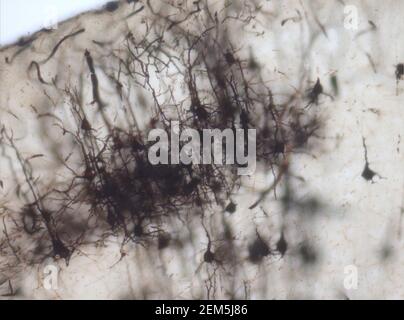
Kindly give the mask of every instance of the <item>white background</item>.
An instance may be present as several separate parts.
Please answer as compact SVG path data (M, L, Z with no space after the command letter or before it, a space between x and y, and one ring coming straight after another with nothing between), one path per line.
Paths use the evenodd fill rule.
M61 21L77 14L83 11L96 8L109 1L106 0L36 0L32 1L26 0L0 0L0 45L5 45L16 41L19 37L28 35L44 27L47 27L50 21Z

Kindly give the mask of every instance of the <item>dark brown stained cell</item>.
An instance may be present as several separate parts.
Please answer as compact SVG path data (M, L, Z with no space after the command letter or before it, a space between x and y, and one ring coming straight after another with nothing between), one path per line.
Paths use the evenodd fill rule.
M400 81L402 78L404 74L404 64L402 63L398 63L395 68L396 86L396 95L400 94L399 93L399 90L398 86Z
M135 226L133 231L133 235L136 237L142 237L144 235L144 231L143 227L140 223L136 225Z
M233 234L231 226L228 223L224 222L224 238L229 241L233 240Z
M319 199L315 197L307 197L309 198L302 200L304 201L299 201L299 207L300 207L302 211L306 212L308 214L313 215L319 212L323 205Z
M17 46L24 47L29 45L37 38L33 37L23 37L19 39L17 43Z
M280 141L276 141L273 145L272 150L274 154L280 154L285 152L285 143Z
M339 90L338 79L336 74L332 74L330 78L331 86L333 90L333 94L336 96L340 95L339 94Z
M286 241L284 236L284 232L282 230L281 236L276 245L276 249L281 255L282 258L288 250L288 245Z
M171 236L167 233L163 233L158 236L158 249L161 250L165 249L166 248L170 245L171 240Z
M112 12L116 11L119 7L119 1L112 1L108 2L105 6L105 10L109 11L107 12Z
M394 254L395 254L394 249L394 248L391 244L387 243L384 243L380 251L380 259L383 261L385 261L389 259L393 258Z
M231 202L226 206L225 211L231 213L231 214L235 212L237 208L237 205L235 203Z
M59 258L64 259L65 259L67 263L69 259L71 254L70 250L66 247L64 243L57 237L56 238L52 240L53 248L53 252L54 256Z
M233 65L236 61L236 59L235 59L233 54L231 52L227 52L225 55L226 62L230 65Z
M361 175L364 179L368 181L372 181L373 179L377 174L377 173L370 169L368 164L366 162L365 166L364 170L363 170Z
M310 91L308 95L309 102L306 108L312 105L313 104L318 105L319 101L319 97L323 92L323 88L320 82L320 79L318 78L314 86Z
M204 262L209 263L213 263L215 260L215 256L213 252L212 252L210 248L208 248L206 252L204 254Z
M365 166L363 170L361 175L365 180L373 182L373 179L375 176L379 176L376 172L371 169L370 168L368 159L367 148L364 137L362 140L363 144L365 160Z
M371 20L368 20L368 22L373 30L376 30L377 28L376 24Z
M257 61L253 55L251 55L249 59L248 67L252 70L258 70L260 67L259 63Z
M90 131L92 129L90 124L88 120L85 117L82 121L81 129L85 131Z
M194 113L199 120L204 121L208 119L209 115L209 114L203 106L199 105L195 107L193 107L193 109Z
M209 264L215 262L220 262L216 259L215 254L212 250L212 241L210 236L205 226L203 224L204 230L205 228L206 235L208 239L208 243L207 248L204 254L203 258L204 262L208 263Z
M299 255L303 264L308 265L313 265L317 262L318 258L317 254L313 247L311 246L306 242L304 242L300 247L299 251Z
M249 247L249 260L253 263L260 263L263 259L265 257L269 255L270 255L271 251L267 243L263 240L261 236L257 233L257 237L254 241Z
M310 137L310 135L305 128L300 128L298 126L294 134L294 139L295 145L299 147L302 146L306 145L307 142Z
M399 81L401 80L403 75L404 75L404 64L402 63L400 63L396 65L395 76L396 76L396 80Z

